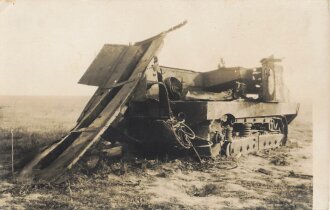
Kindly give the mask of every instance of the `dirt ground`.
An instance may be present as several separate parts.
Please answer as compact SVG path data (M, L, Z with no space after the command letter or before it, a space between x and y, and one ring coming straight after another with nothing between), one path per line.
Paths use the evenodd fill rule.
M86 157L80 160L70 175L71 179L61 184L19 184L13 181L11 173L11 143L11 129L13 129L15 146L15 167L17 172L21 167L23 163L41 147L63 136L73 125L88 97L18 97L0 96L0 209L106 209L113 208L120 209L124 208L135 209L312 209L312 197L313 193L312 178L312 140L311 105L302 105L299 116L289 127L289 139L288 146L233 158L229 159L219 158L215 160L206 161L201 165L188 157L173 158L167 157L148 159L127 154L121 159L104 159L94 168L86 167L92 158Z

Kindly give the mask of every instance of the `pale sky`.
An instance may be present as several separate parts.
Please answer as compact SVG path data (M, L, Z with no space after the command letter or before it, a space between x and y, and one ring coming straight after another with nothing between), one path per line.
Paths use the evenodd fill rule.
M309 99L314 95L313 84L318 84L318 78L324 76L328 60L328 5L326 0L280 1L266 0L260 1L252 0L230 1L127 1L91 1L87 0L47 1L18 0L14 4L10 2L0 2L0 95L90 95L95 91L95 87L76 84L104 43L124 44L143 40L159 33L187 19L189 23L184 27L168 35L163 48L159 56L159 63L163 65L205 71L215 69L221 56L225 61L227 66L255 67L260 65L260 60L273 54L277 57L284 58L285 81L291 92L292 98L296 100Z

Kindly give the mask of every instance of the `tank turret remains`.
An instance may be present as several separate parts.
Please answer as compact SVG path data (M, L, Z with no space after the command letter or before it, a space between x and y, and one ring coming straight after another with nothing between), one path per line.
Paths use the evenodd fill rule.
M283 68L280 64L282 59L277 59L272 56L261 60L261 66L254 68L232 67L225 67L221 65L215 70L199 72L164 66L158 58L157 54L166 35L170 32L182 26L187 22L184 22L149 39L130 45L123 45L105 44L95 59L78 83L99 87L85 107L77 121L77 125L64 137L46 148L24 167L20 174L20 178L32 178L50 181L55 179L74 165L92 146L101 141L106 141L116 144L123 142L136 145L142 150L147 149L151 152L164 152L172 150L183 151L189 151L198 160L208 157L215 157L219 155L229 156L282 146L286 144L288 133L288 125L297 116L299 104L288 102L287 90L282 80Z

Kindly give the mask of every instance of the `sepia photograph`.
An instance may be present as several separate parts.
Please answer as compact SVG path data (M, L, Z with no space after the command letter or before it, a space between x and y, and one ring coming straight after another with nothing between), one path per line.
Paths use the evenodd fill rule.
M280 1L262 0L209 0L205 1L171 0L166 1L70 0L66 1L46 0L0 0L0 209L239 209L329 209L329 145L328 140L329 118L329 2L325 0Z

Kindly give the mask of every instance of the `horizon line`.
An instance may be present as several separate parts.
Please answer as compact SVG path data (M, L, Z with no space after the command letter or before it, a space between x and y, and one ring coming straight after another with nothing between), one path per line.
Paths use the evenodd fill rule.
M34 94L36 95L28 94L24 94L26 95L20 94L22 95L16 94L0 94L0 98L2 96L47 96L62 97L84 97L89 96L89 97L93 95L94 94L88 95L55 95L51 94L47 95L43 94Z

